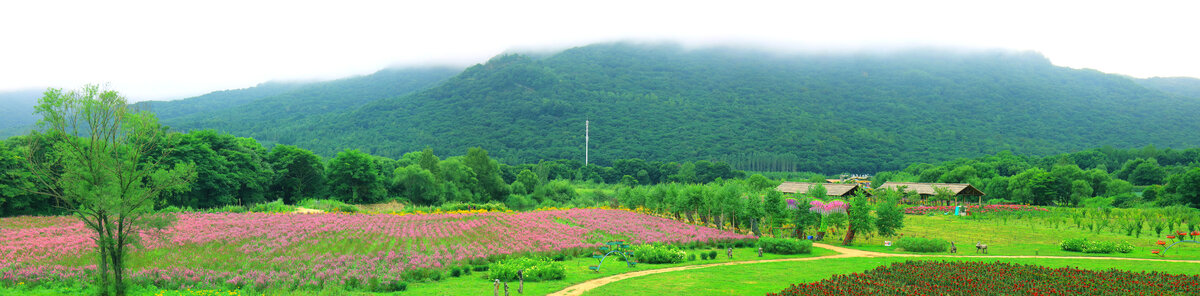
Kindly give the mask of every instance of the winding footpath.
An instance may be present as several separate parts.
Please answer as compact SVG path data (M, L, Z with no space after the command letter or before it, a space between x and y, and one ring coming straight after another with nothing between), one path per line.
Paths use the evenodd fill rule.
M1200 264L1200 261L1192 260L1178 260L1108 257L1083 257L1061 256L996 256L986 255L982 256L950 255L895 254L866 251L846 248L818 243L814 243L813 246L831 250L840 254L830 256L795 258L730 262L676 267L629 272L591 280L568 287L560 291L548 295L551 296L576 296L604 285L625 279L655 274L704 268L721 266L766 263L774 262L811 261L835 258L870 257L956 257L979 258L1029 258L1062 259L1109 260L1150 261L1188 263Z

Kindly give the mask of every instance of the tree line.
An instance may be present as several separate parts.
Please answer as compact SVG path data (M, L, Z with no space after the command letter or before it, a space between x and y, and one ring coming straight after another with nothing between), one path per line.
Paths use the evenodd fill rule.
M162 203L155 206L201 209L233 205L249 205L279 200L291 205L306 199L333 199L349 203L377 203L395 200L418 205L439 205L446 202L479 203L510 201L510 195L520 195L513 201L531 207L550 201L547 205L569 201L575 194L571 181L582 181L611 184L648 185L670 182L687 183L705 183L720 179L743 178L745 174L721 162L700 161L683 163L624 159L614 161L612 166L584 165L579 160L550 160L529 164L507 165L494 160L484 148L469 148L464 155L440 157L431 149L406 153L399 159L391 159L348 149L327 160L306 149L288 145L277 145L268 149L254 139L234 136L210 130L201 130L178 134L157 143L149 153L165 155L161 165L191 164L195 166L196 178L189 186L162 191ZM34 145L52 145L46 134L34 133L28 135L11 137L0 143L0 216L62 214L56 201L51 197L34 193L42 189L23 160Z
M915 163L902 170L880 172L873 178L872 185L876 187L888 181L918 182L970 183L982 190L993 203L1019 203L1039 205L1106 207L1142 207L1182 205L1200 208L1200 148L1184 149L1158 149L1152 145L1136 149L1120 149L1105 147L1044 157L1020 156L1007 151L972 159L962 158L937 164Z

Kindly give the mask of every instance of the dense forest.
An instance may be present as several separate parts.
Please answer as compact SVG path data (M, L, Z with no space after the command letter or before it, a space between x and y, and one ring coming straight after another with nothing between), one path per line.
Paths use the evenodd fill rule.
M918 182L971 183L984 192L991 203L1019 203L1045 205L1101 207L1155 207L1180 205L1200 207L1200 147L1183 150L1157 149L1153 145L1138 149L1118 149L1106 147L1044 157L1020 156L1007 151L972 159L961 158L939 164L915 163L902 170L881 172L874 176L872 185L877 186L888 181Z
M884 54L809 54L783 55L736 49L686 50L674 45L604 44L575 48L541 58L509 54L469 68L444 83L412 95L380 99L351 110L291 121L285 126L234 127L229 124L198 125L252 137L267 142L300 146L327 157L348 148L393 158L428 146L440 151L460 151L477 146L490 150L495 157L509 163L529 163L544 159L573 159L582 157L583 120L592 120L592 160L607 165L618 159L636 158L660 160L719 160L746 170L812 171L825 173L866 172L904 168L908 163L980 156L1005 150L1024 155L1050 155L1106 145L1123 148L1152 144L1167 147L1200 146L1200 135L1191 132L1200 128L1200 101L1147 88L1124 76L1052 66L1043 56L1029 52L915 50Z

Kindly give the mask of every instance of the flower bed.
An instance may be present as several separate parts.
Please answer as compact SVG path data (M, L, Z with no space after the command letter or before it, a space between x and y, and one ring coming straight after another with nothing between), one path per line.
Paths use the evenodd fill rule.
M982 207L975 205L962 205L962 211L968 214L980 214L996 212L1020 212L1018 211L1033 212L1037 211L1046 212L1050 210L1041 207L1021 205L987 205ZM909 207L904 210L905 214L916 215L924 215L932 213L954 213L956 206L919 206L917 207Z
M178 222L162 231L145 231L141 233L142 246L131 255L135 258L153 252L154 260L140 261L130 269L131 283L172 288L243 287L317 290L330 284L352 287L369 283L393 283L429 275L424 270L439 270L462 263L494 259L508 254L547 253L589 253L611 237L619 237L630 243L680 243L748 240L754 237L621 210L573 209L517 213L437 214L415 215L212 213L187 213L178 215ZM50 218L57 223L45 225L31 222L33 218L0 218L0 286L23 282L28 285L83 281L93 269L94 247L88 229L75 219Z
M769 296L814 295L1200 295L1200 276L1177 275L1162 273L1131 272L1118 270L1094 271L1069 268L1050 268L1033 265L1024 265L995 262L957 262L909 261L880 267L866 272L847 275L837 275L829 279L813 283L793 285L779 293L770 293Z

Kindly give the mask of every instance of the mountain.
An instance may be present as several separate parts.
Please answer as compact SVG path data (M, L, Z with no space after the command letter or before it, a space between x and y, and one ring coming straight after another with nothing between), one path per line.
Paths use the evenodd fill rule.
M270 141L280 137L277 131L316 116L332 113L346 112L379 99L399 97L432 87L461 71L461 69L441 67L409 68L385 69L372 74L322 82L299 84L268 83L247 89L212 93L204 96L176 101L156 102L149 104L150 109L158 113L161 122L177 130L215 129L243 136L249 136Z
M540 58L510 53L471 67L435 87L409 95L376 100L358 107L285 122L267 132L240 134L300 146L326 156L351 147L391 158L429 146L442 155L465 152L468 147L484 147L495 157L510 163L535 162L540 159L583 158L583 121L591 120L591 162L605 164L615 159L638 158L669 161L722 160L746 170L804 170L830 173L893 170L914 162L930 162L992 154L1006 149L1020 154L1047 155L1106 145L1117 147L1182 147L1199 146L1200 100L1186 99L1143 86L1125 76L1053 66L1045 57L1033 52L914 49L886 53L782 54L738 48L685 49L673 44L633 44L615 43L574 48Z
M1188 77L1155 77L1146 79L1136 79L1135 81L1146 87L1159 90L1167 93L1190 98L1200 99L1200 79Z
M43 90L36 89L0 92L0 138L5 138L15 135L24 134L40 118L34 115L34 107L42 94Z
M278 95L292 91L308 84L307 83L289 82L265 82L250 88L216 91L200 96L178 100L166 101L146 101L135 103L134 106L142 110L148 110L154 112L159 118L170 119L208 112L217 112L242 106L259 99Z

